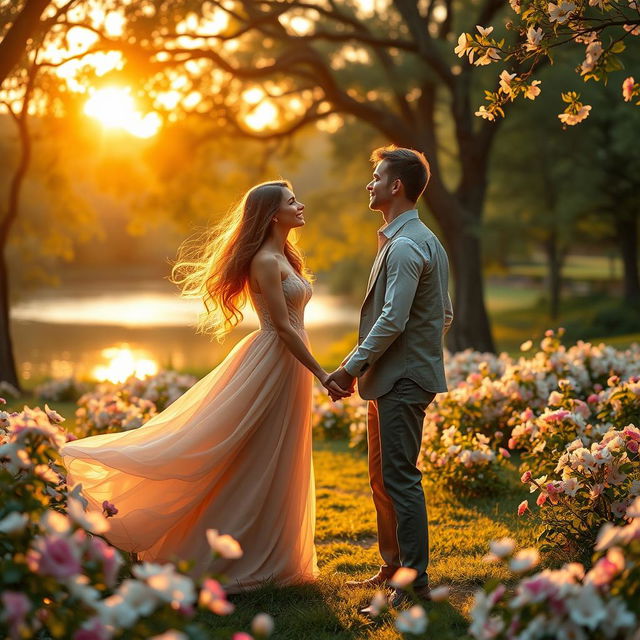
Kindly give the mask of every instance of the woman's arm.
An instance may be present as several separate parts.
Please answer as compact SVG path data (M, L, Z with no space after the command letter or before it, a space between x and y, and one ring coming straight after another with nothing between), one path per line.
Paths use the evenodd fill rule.
M254 258L251 266L256 280L266 304L272 322L279 336L293 355L308 369L316 376L322 385L326 386L328 374L320 365L312 355L298 332L291 325L287 306L283 290L279 263L275 256L265 255L259 255ZM343 397L350 394L342 392Z

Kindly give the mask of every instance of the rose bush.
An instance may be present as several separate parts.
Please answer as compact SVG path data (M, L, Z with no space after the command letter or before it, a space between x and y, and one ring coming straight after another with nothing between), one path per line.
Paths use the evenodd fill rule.
M535 479L528 470L523 474L522 481L529 484L531 492L537 494L536 504L540 507L539 516L544 526L540 539L544 540L542 551L557 548L575 555L589 554L594 545L597 532L604 523L624 524L627 510L632 500L640 494L640 456L637 449L640 439L640 429L631 424L619 430L611 429L590 444L586 437L576 438L559 458L553 473Z
M38 635L76 640L108 640L112 638L139 640L161 637L206 638L209 632L195 619L198 609L223 616L233 610L219 581L207 576L200 587L172 565L138 564L127 572L125 557L101 537L109 528L108 516L117 513L117 506L105 501L102 512L86 512L80 485L69 489L65 483L64 469L59 463L59 449L71 436L60 427L63 418L47 407L11 413L0 411L0 612L0 636L14 640ZM208 535L212 552L238 558L241 551L231 538L211 531Z
M536 571L539 555L536 549L527 549L514 553L515 541L508 540L493 544L492 552L486 560L505 563L517 578L516 582L489 581L476 594L471 616L470 635L478 640L509 640L513 639L540 640L551 638L562 640L632 640L636 637L640 615L640 498L636 498L627 513L631 523L621 526L608 524L600 529L592 567L589 571L580 563L565 564L562 568Z

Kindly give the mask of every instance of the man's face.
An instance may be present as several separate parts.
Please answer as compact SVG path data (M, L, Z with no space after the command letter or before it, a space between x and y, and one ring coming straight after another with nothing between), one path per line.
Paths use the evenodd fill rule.
M383 160L375 166L373 173L373 179L368 183L366 187L369 192L370 199L369 202L369 208L374 211L384 211L393 198L393 192L396 181L390 178L388 171L387 160Z

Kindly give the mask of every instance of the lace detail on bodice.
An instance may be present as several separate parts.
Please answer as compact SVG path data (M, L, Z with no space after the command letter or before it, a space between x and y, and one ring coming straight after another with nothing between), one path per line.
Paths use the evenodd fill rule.
M288 309L290 322L293 327L298 330L304 329L304 310L306 305L310 299L312 294L312 288L308 281L300 276L296 273L291 273L281 282ZM259 318L261 330L271 331L275 331L264 297L261 293L250 291L250 294L254 308Z

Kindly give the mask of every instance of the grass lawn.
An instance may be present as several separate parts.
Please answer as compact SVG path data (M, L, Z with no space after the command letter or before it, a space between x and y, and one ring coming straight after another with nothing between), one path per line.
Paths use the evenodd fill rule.
M389 613L372 622L359 614L358 609L367 605L376 590L369 589L346 589L343 582L353 577L364 578L376 572L379 561L375 537L375 514L368 486L366 458L350 451L344 442L319 442L314 446L317 498L317 524L316 539L320 576L316 584L298 587L278 588L270 586L232 598L237 607L234 614L225 618L206 616L212 638L229 639L233 630L249 631L251 618L263 610L274 617L276 626L273 639L342 639L369 638L378 640L399 638ZM529 494L519 482L514 470L513 486L500 497L462 499L425 484L429 514L431 559L429 572L432 585L449 584L452 590L450 602L428 605L437 617L423 637L440 640L465 638L473 592L489 577L502 575L501 569L482 561L490 540L510 535L522 546L531 546L535 533L533 525L515 514L518 503Z

